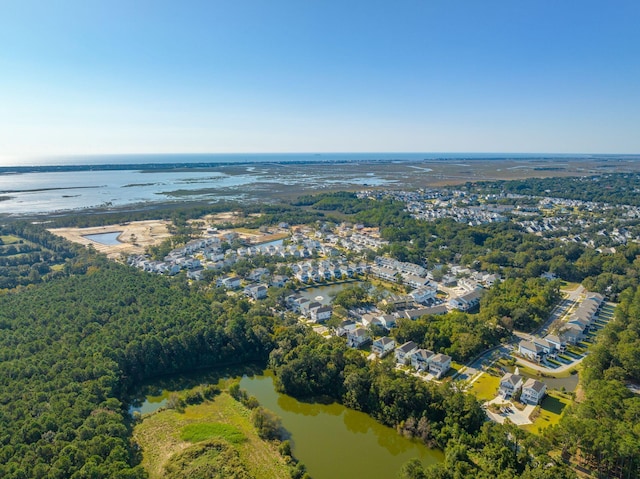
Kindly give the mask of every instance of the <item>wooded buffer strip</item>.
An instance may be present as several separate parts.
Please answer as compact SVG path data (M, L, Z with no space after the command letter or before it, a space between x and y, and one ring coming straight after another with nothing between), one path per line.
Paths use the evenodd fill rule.
M615 317L600 333L597 344L591 348L590 354L585 360L581 375L587 399L572 406L563 417L559 425L548 432L548 436L555 441L565 454L573 456L577 460L584 460L588 466L609 477L640 478L640 396L631 392L624 383L630 381L637 386L640 382L640 289L630 290L621 293L621 302L616 310Z

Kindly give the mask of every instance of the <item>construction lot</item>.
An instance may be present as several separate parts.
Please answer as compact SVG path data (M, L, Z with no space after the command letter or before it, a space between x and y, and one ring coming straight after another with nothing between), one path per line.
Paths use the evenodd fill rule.
M117 258L122 254L128 255L144 253L146 247L158 244L167 238L171 236L168 230L169 221L153 220L141 221L95 227L81 228L65 228L49 229L51 233L62 237L70 241L87 246L92 246L98 251L105 254L110 258ZM87 236L107 233L119 233L117 239L120 244L104 244L89 238Z

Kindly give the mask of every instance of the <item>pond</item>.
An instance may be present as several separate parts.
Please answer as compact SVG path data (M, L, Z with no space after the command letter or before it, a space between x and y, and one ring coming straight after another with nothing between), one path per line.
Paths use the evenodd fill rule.
M563 389L569 392L575 391L579 381L579 374L574 374L566 377L557 378L551 377L536 377L536 379L540 380L547 384L548 388L553 389L561 390Z
M313 287L299 291L300 295L312 301L316 301L323 305L329 305L337 294L344 289L350 286L352 286L358 283L357 281L353 281L349 282L333 284L323 286Z
M289 433L294 455L305 464L310 475L315 479L333 479L337 477L366 477L370 479L386 479L396 477L401 466L411 459L418 458L425 466L443 461L443 453L401 436L393 429L382 425L364 413L349 409L339 404L307 403L277 392L274 387L272 372L266 371L264 373L244 375L240 382L241 387L257 398L261 405L280 416L284 427ZM142 405L132 409L144 412L150 412L163 406L170 392L156 389L153 396L147 396Z
M526 377L532 377L537 380L544 382L549 389L553 389L562 390L564 387L564 391L571 392L576 390L579 380L579 376L577 373L562 377L553 377L545 375L533 375L525 374ZM507 366L503 368L509 372L515 372L515 367L511 366Z
M295 456L305 464L310 475L315 479L332 479L340 477L365 477L369 479L386 479L396 477L401 466L412 458L419 458L424 465L443 461L443 455L441 451L430 449L423 445L399 435L394 429L382 425L364 413L350 409L338 404L305 403L275 391L272 377L268 372L263 375L243 378L240 384L250 395L254 395L263 406L271 410L281 417L284 426L291 435L292 449Z
M112 232L96 234L84 235L83 237L97 243L104 245L112 246L121 244L123 243L117 239L122 233L122 231L115 231L117 232Z
M258 244L254 245L261 248L267 248L271 246L277 247L283 245L283 239L277 239L279 240L274 240Z

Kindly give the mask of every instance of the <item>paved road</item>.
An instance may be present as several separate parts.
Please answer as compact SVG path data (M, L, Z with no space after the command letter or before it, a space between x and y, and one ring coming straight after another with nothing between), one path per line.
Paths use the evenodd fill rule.
M491 364L503 356L510 356L515 346L521 339L530 340L541 331L549 328L553 322L561 318L571 310L579 301L581 296L585 290L581 284L575 290L568 292L566 297L553 309L547 321L542 325L532 334L516 331L513 332L514 336L509 342L490 349L486 351L480 356L463 367L453 379L470 381ZM527 365L539 371L552 373L555 372L561 372L573 367L581 361L581 359L568 365L553 369L542 366L526 361Z
M568 364L564 364L556 368L550 368L527 360L521 357L516 358L529 368L542 372L554 374L555 373L560 373L573 368L582 362L582 360L586 357L586 353L583 356L575 360Z

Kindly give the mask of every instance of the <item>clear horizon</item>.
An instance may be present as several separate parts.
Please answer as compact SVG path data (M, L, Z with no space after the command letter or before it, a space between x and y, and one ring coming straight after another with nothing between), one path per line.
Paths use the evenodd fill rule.
M350 152L554 152L549 154L639 154L640 146L640 91L636 82L640 75L640 3L632 0L621 0L605 8L594 0L561 2L545 0L522 6L508 0L445 2L356 2L232 1L146 2L67 0L51 5L34 0L5 4L0 22L0 39L6 47L0 57L0 163L32 161L36 158L99 155L184 154L282 154Z
M47 156L16 159L0 157L0 168L13 167L67 166L72 165L104 165L113 164L122 165L139 163L143 164L182 163L211 163L227 159L241 163L244 157L248 163L256 162L263 157L267 161L280 161L288 159L292 161L312 161L320 157L335 160L390 161L469 160L536 160L554 159L583 160L612 157L635 161L640 160L640 153L560 153L538 152L263 152L259 153L247 152L235 152L233 153L168 153L110 154Z

